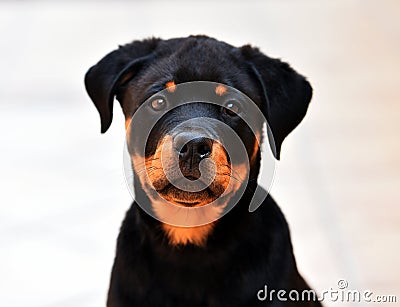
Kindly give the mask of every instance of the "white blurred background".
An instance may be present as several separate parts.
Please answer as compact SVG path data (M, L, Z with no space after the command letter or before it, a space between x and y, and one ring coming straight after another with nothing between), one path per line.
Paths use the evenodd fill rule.
M400 144L399 140L400 120L400 6L398 1L315 0L283 1L119 1L0 1L0 130L1 136L0 155L0 305L8 307L85 307L104 306L119 226L132 200L123 179L122 158L124 138L124 118L116 103L114 122L107 134L100 136L100 119L84 89L83 77L88 68L120 44L151 36L168 38L204 33L238 46L249 43L259 46L268 55L281 58L308 77L314 88L314 97L305 121L285 140L272 193L288 219L299 269L312 286L320 292L337 286L338 279L347 279L350 289L369 290L381 295L392 294L400 301L400 232ZM361 306L365 304L324 302L326 306ZM370 302L369 306L384 306Z

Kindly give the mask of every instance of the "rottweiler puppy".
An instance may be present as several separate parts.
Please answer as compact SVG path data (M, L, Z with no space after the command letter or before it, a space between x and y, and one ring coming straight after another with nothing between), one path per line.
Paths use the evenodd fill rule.
M249 111L248 104L230 95L231 87L243 93L257 105L268 122L267 132L275 158L279 159L282 141L304 118L312 95L312 88L307 80L284 62L264 55L260 50L249 45L238 47L204 36L189 37L165 40L153 38L129 43L108 54L89 70L85 77L86 90L100 114L102 133L106 132L112 121L114 96L119 101L126 119L127 132L131 141L130 151L135 183L135 195L147 200L153 214L149 214L136 200L127 212L119 233L107 302L107 307L160 306L320 306L318 300L302 295L302 291L312 291L297 270L288 227L284 217L274 200L268 195L257 210L249 212L249 204L258 186L257 179L260 171L263 122L257 123L256 132L239 116ZM245 157L249 163L248 168L233 170L233 161L223 144L224 134L206 120L197 122L193 129L181 128L180 123L197 118L216 120L228 126L237 134L245 149ZM174 214L165 209L165 203L156 201L154 191L161 198L184 210L203 207L215 201L210 222L183 226L166 222L163 214ZM212 104L200 101L168 108L173 98L179 96L179 86L193 81L210 81L214 85L212 94L220 104ZM145 122L155 116L159 118L146 139L145 151L142 156L134 154L139 138L129 128L136 112L145 105L145 112L139 117ZM214 176L210 184L202 189L187 191L176 186L167 175L178 168L187 180L195 182L212 168L206 162L213 165ZM224 215L218 209L224 207L241 188L242 193L228 213ZM293 299L288 297L289 291L298 291L299 297ZM168 164L176 155L179 167ZM162 147L166 162L161 164ZM239 180L247 175L248 181ZM228 196L222 197L224 190ZM141 157L144 163L138 162Z

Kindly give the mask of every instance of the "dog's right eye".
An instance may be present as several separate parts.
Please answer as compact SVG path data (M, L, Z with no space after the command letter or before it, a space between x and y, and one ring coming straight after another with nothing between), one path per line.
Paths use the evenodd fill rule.
M153 110L158 111L162 110L166 107L167 103L165 99L160 97L153 99L150 104L150 105Z

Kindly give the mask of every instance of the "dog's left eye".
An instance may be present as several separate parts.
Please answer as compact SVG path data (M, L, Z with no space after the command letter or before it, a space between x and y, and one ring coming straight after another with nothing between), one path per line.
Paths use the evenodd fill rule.
M228 115L233 117L238 115L236 114L240 112L240 106L238 102L233 100L230 100L226 102L223 107L223 112Z
M160 97L152 100L150 104L153 110L159 111L164 109L165 108L167 104L165 99Z

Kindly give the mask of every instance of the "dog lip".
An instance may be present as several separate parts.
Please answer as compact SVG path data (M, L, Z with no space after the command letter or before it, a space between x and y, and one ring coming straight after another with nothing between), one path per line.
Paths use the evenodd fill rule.
M169 192L174 189L178 189L175 186L170 183L164 187L164 188L157 191L160 195L168 196L168 198L167 199L171 201L182 205L189 206L194 206L199 204L203 202L205 196L204 193L208 194L207 195L207 198L212 199L214 196L214 194L209 187L208 187L203 190L199 192L192 192L192 194L198 194L199 196L198 198L194 198L191 200L184 199L180 199L170 195Z
M172 201L181 205L183 205L187 207L192 207L197 205L201 203L200 201L192 202L187 202L173 199L175 200Z
M157 190L157 192L162 193L167 193L169 189L176 188L174 189L179 189L172 184L173 183L168 183L164 188ZM207 191L210 195L213 195L213 193L209 187L207 187L201 191L197 192L191 192L195 194L203 191Z

